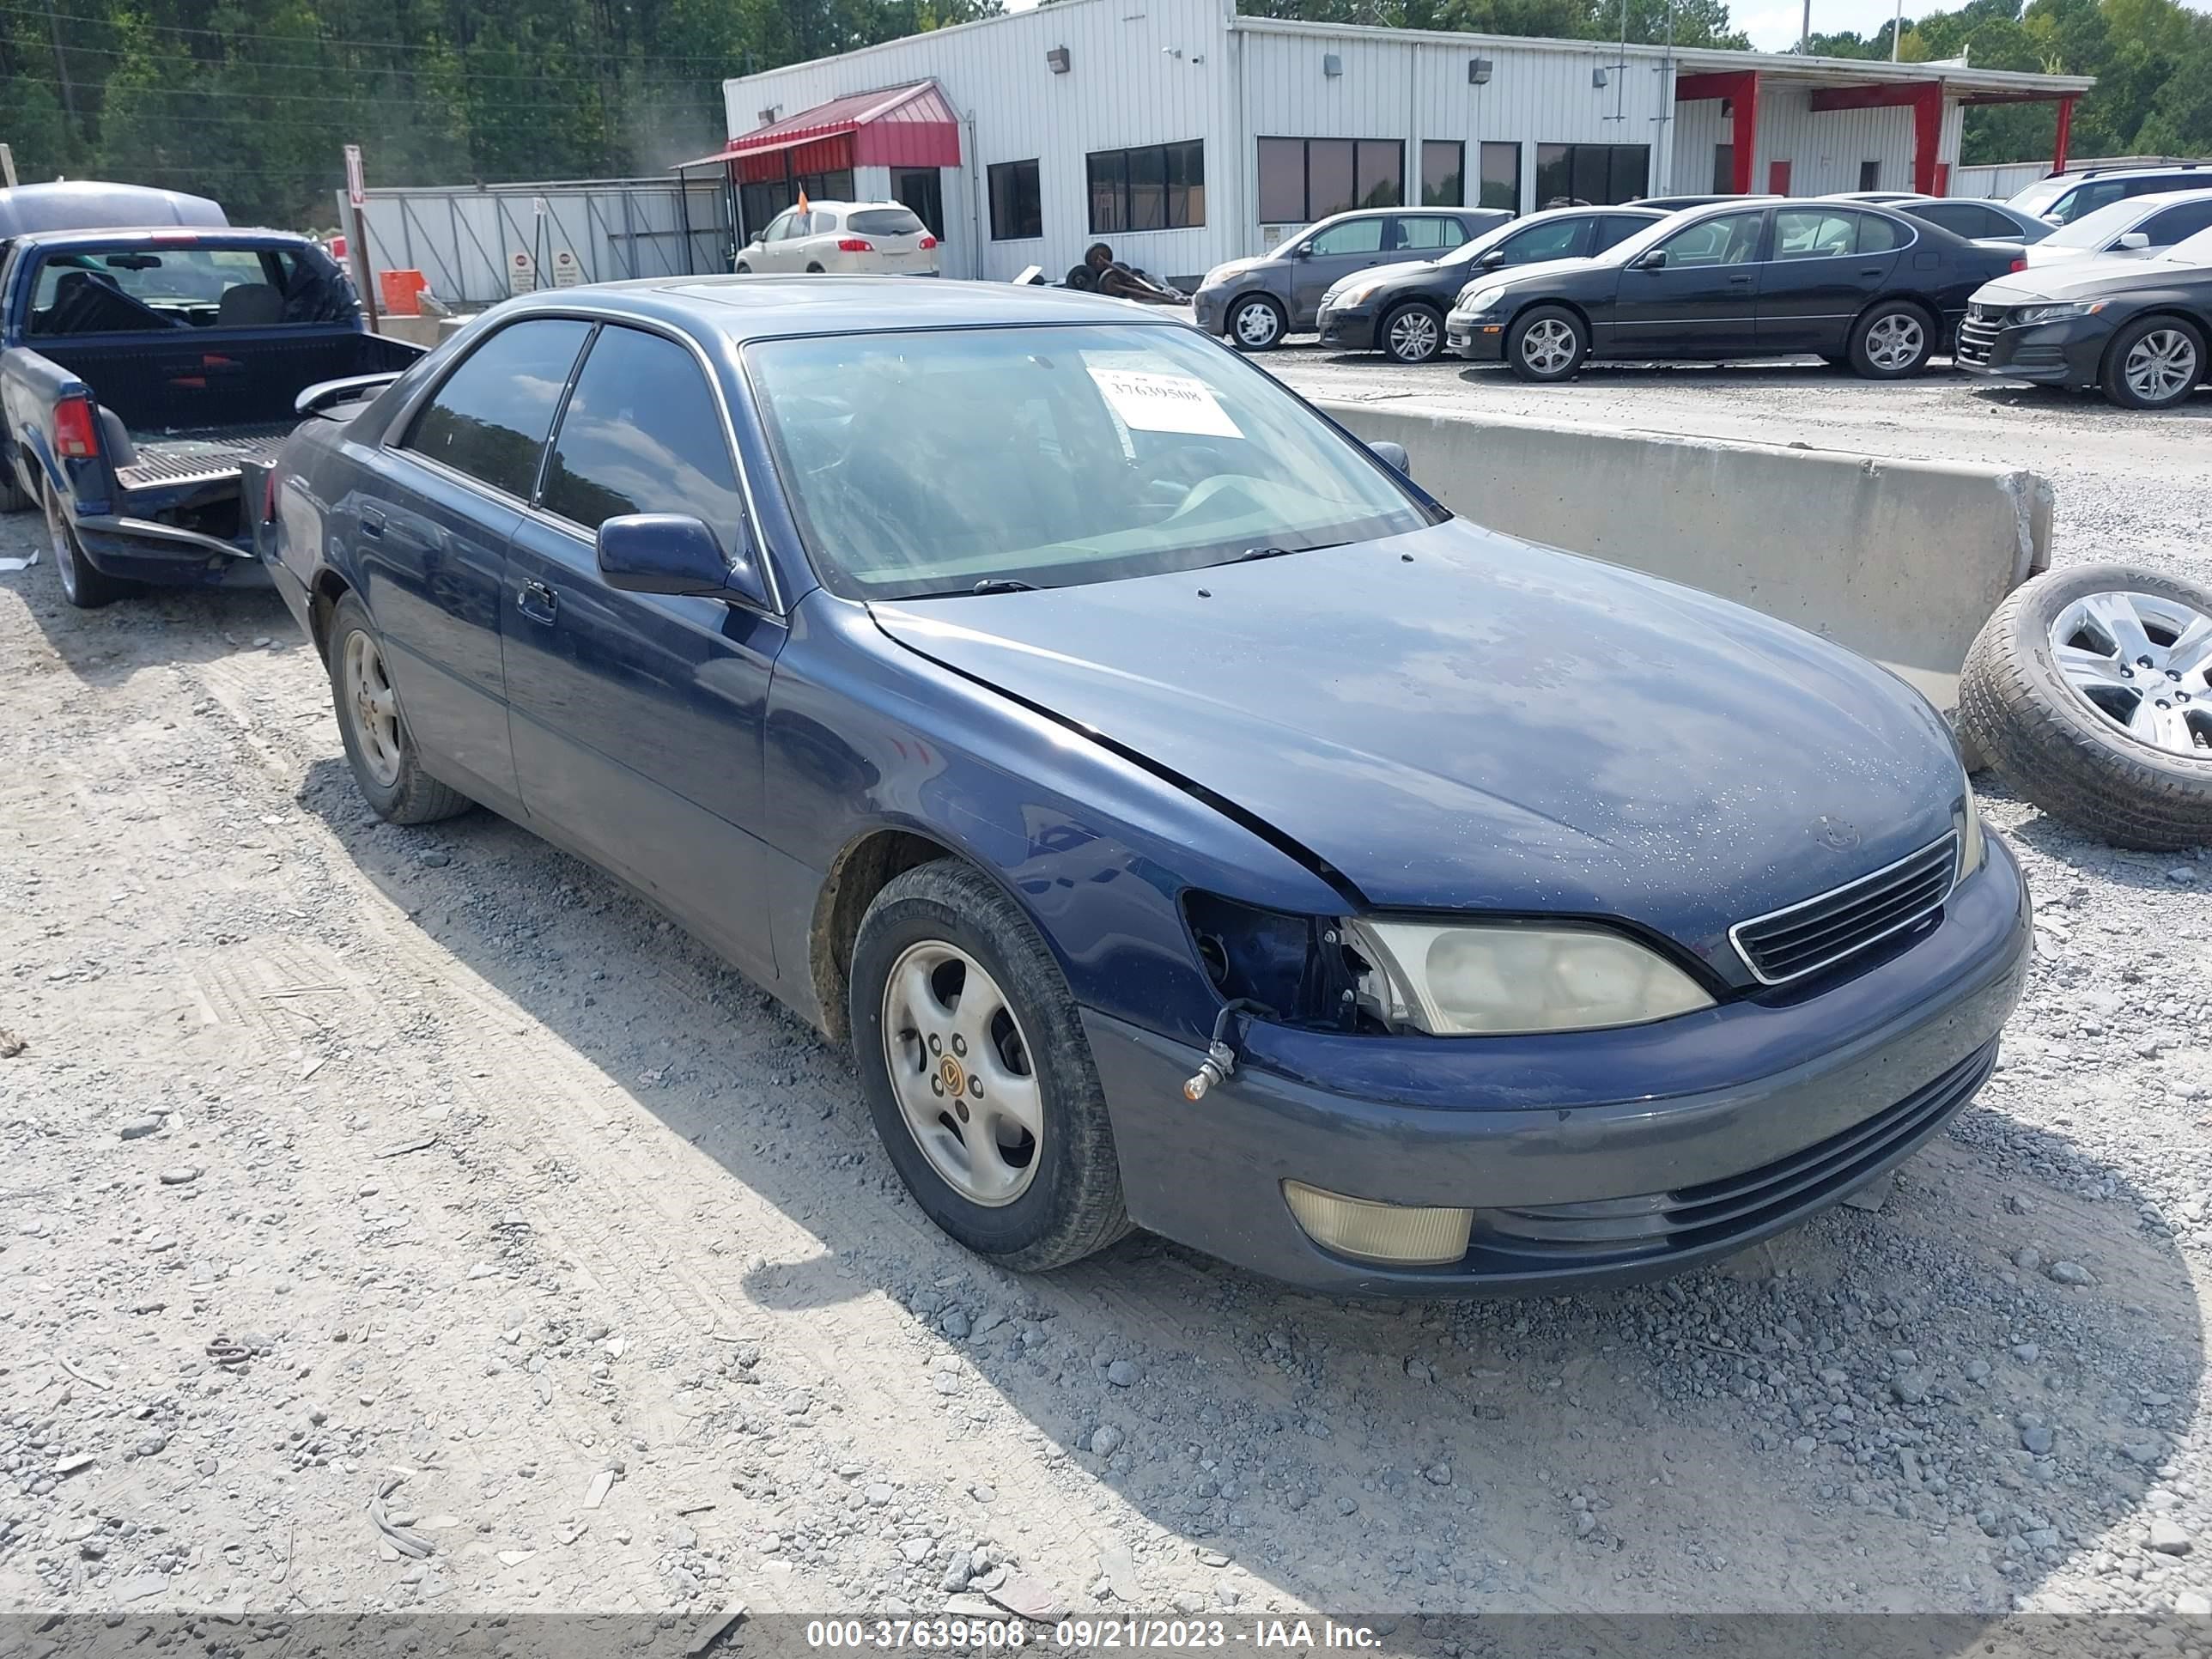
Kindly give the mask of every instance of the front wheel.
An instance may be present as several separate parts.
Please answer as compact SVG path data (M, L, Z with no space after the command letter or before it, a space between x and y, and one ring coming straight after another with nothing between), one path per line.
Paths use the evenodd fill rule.
M1936 345L1936 329L1932 319L1917 306L1906 302L1883 302L1871 307L1855 323L1850 343L1849 360L1854 371L1863 379L1899 380L1920 373L1933 355Z
M382 640L360 598L349 591L339 599L331 622L329 667L337 718L345 753L364 799L380 817L397 824L417 824L456 816L473 805L466 797L422 771L416 747L388 674Z
M739 261L735 267L735 274L744 275L751 274L751 268L749 264L744 261Z
M89 610L102 608L132 592L133 584L100 571L89 562L56 495L50 490L46 497L46 514L49 544L54 555L57 575L64 599L76 609Z
M1269 296L1254 295L1238 301L1228 313L1226 331L1229 343L1241 350L1254 352L1267 350L1278 345L1287 331L1288 319L1281 306Z
M2100 383L2106 397L2116 404L2141 410L2171 408L2189 398L2205 376L2206 343L2200 331L2179 318L2153 316L2120 329L2106 353Z
M906 1187L934 1224L969 1250L1007 1268L1037 1272L1065 1266L1103 1248L1129 1231L1113 1134L1097 1074L1064 975L1023 912L991 879L959 860L943 860L902 872L879 892L861 922L855 943L848 1005L856 1070L881 1141Z
M1393 311L1383 319L1378 334L1385 354L1395 362L1410 366L1427 363L1437 358L1443 343L1443 322L1439 314L1430 306L1410 302Z
M1517 377L1530 382L1547 384L1565 380L1576 374L1589 350L1589 337L1583 323L1572 313L1560 307L1540 307L1519 317L1509 330L1506 351L1508 365Z

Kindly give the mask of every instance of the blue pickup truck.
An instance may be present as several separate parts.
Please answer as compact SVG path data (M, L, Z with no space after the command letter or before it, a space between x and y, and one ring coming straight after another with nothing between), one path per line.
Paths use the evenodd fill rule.
M45 512L64 596L82 609L104 605L143 585L252 585L267 580L251 544L258 515L241 501L241 464L271 456L296 421L301 396L313 387L397 374L420 356L420 348L369 332L349 281L309 239L277 231L167 228L39 233L15 239L0 270L0 472Z

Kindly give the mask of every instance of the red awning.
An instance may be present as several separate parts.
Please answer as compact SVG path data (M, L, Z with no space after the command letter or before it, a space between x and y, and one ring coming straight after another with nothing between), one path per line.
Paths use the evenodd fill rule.
M854 166L945 167L961 165L958 120L934 80L838 98L732 138L722 151L681 165L685 167L775 156L780 174L782 153L808 149L805 167L793 156L793 172L824 171Z

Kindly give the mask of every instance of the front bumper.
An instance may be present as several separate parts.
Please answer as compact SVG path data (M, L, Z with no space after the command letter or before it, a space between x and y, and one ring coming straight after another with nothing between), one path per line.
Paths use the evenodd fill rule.
M1496 317L1473 318L1455 310L1447 314L1444 349L1469 362L1503 362L1504 356L1504 328Z
M1348 350L1365 350L1376 349L1376 313L1370 307L1334 309L1324 307L1318 314L1317 324L1321 344Z
M1193 296L1192 304L1195 323L1200 329L1210 334L1221 335L1225 325L1225 312L1228 293L1224 287L1200 287Z
M1195 1049L1086 1010L1084 1019L1112 1116L1130 1216L1153 1232L1296 1285L1352 1294L1546 1292L1669 1274L1733 1253L1830 1205L1910 1155L1970 1100L1994 1064L1998 1032L2020 996L2028 958L2031 908L2015 860L1992 833L1985 869L1958 887L1936 924L1859 973L1815 992L1771 993L1645 1027L1534 1039L1378 1039L1250 1025L1236 1073L1194 1106L1180 1092L1202 1057ZM1329 1254L1299 1229L1282 1194L1286 1180L1387 1204L1472 1207L1477 1214L1468 1254L1444 1267L1382 1267Z
M1959 325L1954 352L1954 363L1961 370L1984 378L2071 386L2094 386L2098 381L2106 349L2115 327L2100 315L2029 325L2016 325L1970 313Z

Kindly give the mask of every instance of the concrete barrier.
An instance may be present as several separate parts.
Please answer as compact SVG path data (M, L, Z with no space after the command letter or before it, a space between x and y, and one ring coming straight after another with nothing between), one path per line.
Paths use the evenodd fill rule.
M2049 565L2053 504L2049 483L2033 472L1591 427L1543 424L1468 413L1425 411L1381 402L1324 401L1321 407L1364 441L1394 441L1407 448L1413 477L1431 494L1466 518L1518 537L1601 558L1726 597L1837 641L1896 670L1944 708L1955 704L1957 675L1973 636L2008 591Z

